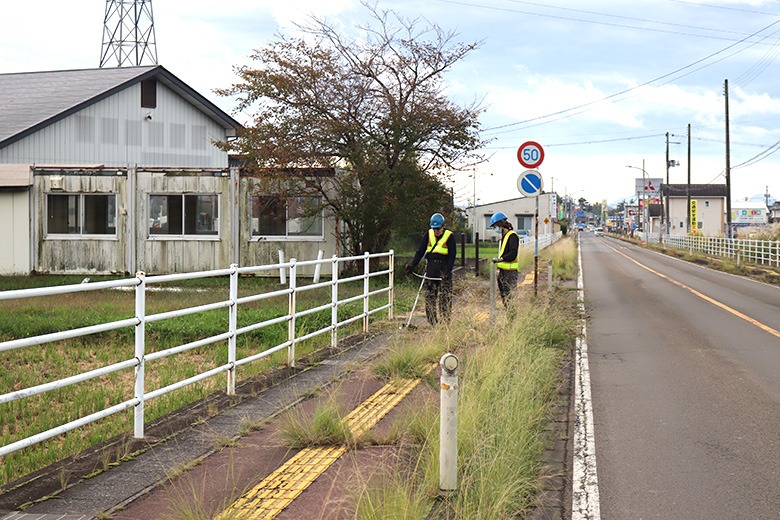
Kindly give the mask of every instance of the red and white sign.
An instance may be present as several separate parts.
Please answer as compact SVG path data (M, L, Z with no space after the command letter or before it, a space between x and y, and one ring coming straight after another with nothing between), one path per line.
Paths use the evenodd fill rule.
M518 148L517 157L521 165L529 169L535 169L544 161L544 151L542 147L539 143L532 141L527 141Z

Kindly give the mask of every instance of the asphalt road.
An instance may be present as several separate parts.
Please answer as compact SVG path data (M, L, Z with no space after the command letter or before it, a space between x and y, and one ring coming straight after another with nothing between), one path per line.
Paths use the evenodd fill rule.
M588 342L601 518L606 520L643 519L780 519L780 288L713 271L606 237L580 233L586 309L588 313Z

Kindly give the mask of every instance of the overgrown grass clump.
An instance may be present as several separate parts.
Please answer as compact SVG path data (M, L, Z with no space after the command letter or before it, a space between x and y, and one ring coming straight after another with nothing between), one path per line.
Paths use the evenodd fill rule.
M554 291L545 301L520 294L511 313L504 311L491 327L483 316L487 303L483 291L475 289L462 295L450 326L438 328L430 341L445 351L457 353L461 361L459 370L458 491L449 500L447 519L502 519L515 517L528 510L537 491L538 472L548 439L545 432L553 399L562 383L561 368L568 358L577 330L577 317L571 291ZM369 485L357 499L357 518L368 520L391 518L404 519L427 518L438 492L439 464L438 460L439 418L437 413L417 416L417 456L408 475ZM552 253L560 278L566 278L570 263L576 267L576 243L564 240Z

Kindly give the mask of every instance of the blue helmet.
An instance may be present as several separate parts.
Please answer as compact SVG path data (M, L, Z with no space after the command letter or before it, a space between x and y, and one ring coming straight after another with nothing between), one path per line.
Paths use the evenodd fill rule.
M434 229L438 229L444 226L445 220L443 216L439 213L434 213L430 219L430 228Z
M505 220L509 219L508 218L504 213L501 212L497 212L493 214L491 218L489 227L492 227L496 225L496 223Z

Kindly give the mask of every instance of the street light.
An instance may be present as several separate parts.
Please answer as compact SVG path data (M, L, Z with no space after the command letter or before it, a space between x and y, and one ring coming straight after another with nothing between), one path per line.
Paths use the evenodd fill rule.
M645 240L647 240L648 234L648 224L647 187L647 173L644 167L645 165L645 160L643 159L641 168L636 166L626 165L627 169L628 168L638 169L642 171L643 177L643 191L642 195L643 205L642 217L643 227L643 232L645 236Z

